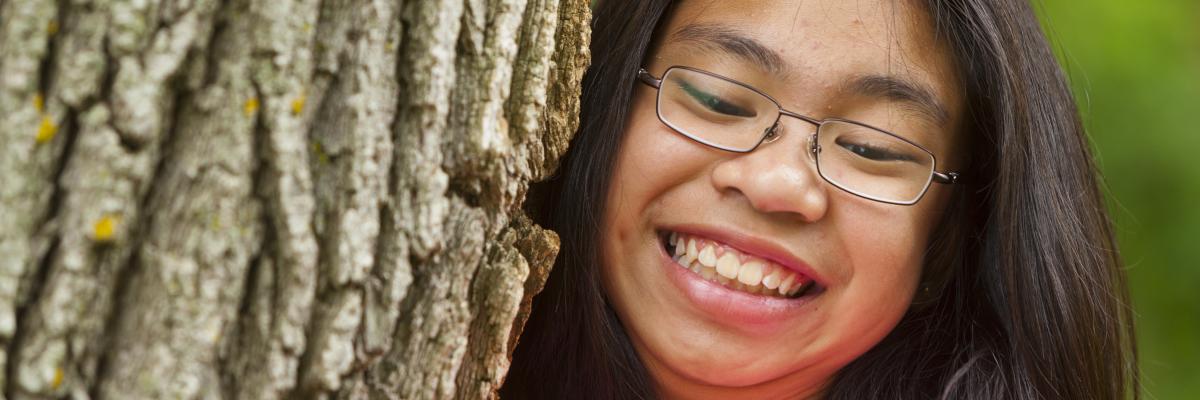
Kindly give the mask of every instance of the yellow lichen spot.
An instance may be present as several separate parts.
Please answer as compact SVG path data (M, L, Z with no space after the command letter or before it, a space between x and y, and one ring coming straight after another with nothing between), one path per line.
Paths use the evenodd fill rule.
M51 389L56 389L60 387L63 382L65 373L61 367L56 367L55 369L53 378L51 382Z
M247 116L251 116L258 110L259 106L259 101L256 97L251 97L245 102L244 107L244 111Z
M38 113L44 112L44 96L40 93L35 94L33 101L35 109Z
M324 164L328 164L330 160L328 155L323 151L323 148L320 142L314 141L311 144L311 150L313 154L316 158L319 163Z
M58 128L52 119L48 116L43 116L40 123L35 139L36 143L40 144L48 142L54 138Z
M306 94L301 93L296 99L292 101L291 105L293 114L298 116L302 113L305 105L306 99Z
M95 222L93 226L93 239L98 242L109 242L114 239L117 227L120 221L118 216L111 215L105 215Z
M53 35L57 33L59 26L58 27L58 22L56 20L52 20L48 22L47 27L47 32L49 35Z

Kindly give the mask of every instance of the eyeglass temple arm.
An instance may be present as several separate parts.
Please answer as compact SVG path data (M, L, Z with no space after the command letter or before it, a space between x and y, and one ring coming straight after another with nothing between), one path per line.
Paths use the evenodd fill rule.
M955 172L944 173L935 171L933 173L933 180L936 182L946 184L955 184L959 182L960 175Z
M640 68L637 74L637 78L644 83L655 88L660 88L661 84L661 79L656 78L643 68Z

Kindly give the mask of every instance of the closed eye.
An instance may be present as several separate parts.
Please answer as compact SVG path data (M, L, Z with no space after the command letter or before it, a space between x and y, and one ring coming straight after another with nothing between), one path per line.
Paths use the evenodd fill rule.
M913 156L900 152L896 152L862 143L855 143L840 137L835 142L841 147L853 153L862 158L874 161L896 161L913 162L917 161Z
M692 85L685 81L680 81L679 85L689 97L709 110L717 113L735 117L752 118L758 116L754 110L744 108L716 95L712 94Z

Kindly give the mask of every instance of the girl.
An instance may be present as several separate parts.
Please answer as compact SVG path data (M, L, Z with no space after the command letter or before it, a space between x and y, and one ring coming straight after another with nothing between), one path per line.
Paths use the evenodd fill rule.
M503 395L510 398L851 399L1113 399L1136 396L1135 348L1124 278L1088 148L1068 87L1028 4L1020 0L894 1L608 1L595 6L592 66L584 82L582 125L559 176L543 187L542 222L562 235L562 252L519 342Z

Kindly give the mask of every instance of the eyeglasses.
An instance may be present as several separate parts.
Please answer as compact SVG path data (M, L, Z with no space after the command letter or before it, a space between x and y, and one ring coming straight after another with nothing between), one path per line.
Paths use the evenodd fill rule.
M781 116L789 116L817 126L808 141L808 154L816 163L818 174L830 184L859 197L890 204L911 205L919 201L933 182L953 184L958 182L959 173L936 171L936 160L931 152L911 141L895 134L858 122L837 118L819 120L783 109L775 99L748 85L710 72L683 66L669 67L660 80L642 68L636 74L640 81L657 89L656 109L660 121L677 132L699 143L730 152L747 153L780 137L779 122Z

